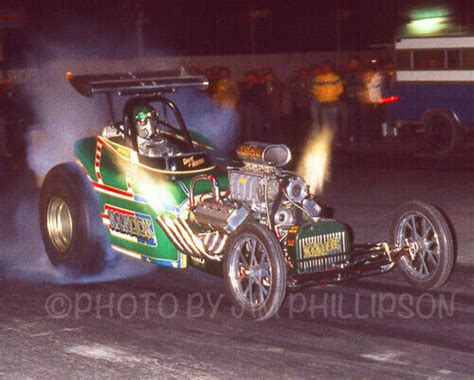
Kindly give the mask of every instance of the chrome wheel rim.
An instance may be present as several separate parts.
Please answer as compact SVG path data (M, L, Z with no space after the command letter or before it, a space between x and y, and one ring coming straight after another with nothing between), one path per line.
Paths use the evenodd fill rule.
M398 226L396 234L397 243L401 245L407 239L412 242L415 242L418 248L413 258L407 254L400 259L403 266L413 277L424 280L432 276L436 271L440 263L440 240L432 223L422 213L413 212L404 216Z
M62 198L55 196L50 200L47 211L47 228L50 240L54 246L59 252L64 253L69 247L72 241L73 223L70 209L67 203Z
M266 302L270 294L272 284L271 267L269 254L262 241L253 235L248 234L244 234L238 238L233 247L233 253L230 263L230 281L234 292L238 300L249 307L254 308L261 306Z

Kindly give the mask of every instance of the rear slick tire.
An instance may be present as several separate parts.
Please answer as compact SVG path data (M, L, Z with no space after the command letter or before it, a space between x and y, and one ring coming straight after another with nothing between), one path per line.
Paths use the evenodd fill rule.
M67 276L76 277L83 275L91 275L99 273L104 268L108 242L101 216L97 197L87 177L76 163L69 162L57 165L50 170L44 180L40 195L39 213L41 232L44 246L50 261L59 270L63 270Z

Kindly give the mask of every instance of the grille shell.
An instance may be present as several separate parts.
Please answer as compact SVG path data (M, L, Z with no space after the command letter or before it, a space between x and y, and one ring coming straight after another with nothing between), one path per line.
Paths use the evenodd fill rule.
M336 269L341 264L348 263L350 247L348 233L344 225L331 220L317 222L310 226L303 227L298 234L296 241L296 252L295 269L297 274L307 274L330 271Z

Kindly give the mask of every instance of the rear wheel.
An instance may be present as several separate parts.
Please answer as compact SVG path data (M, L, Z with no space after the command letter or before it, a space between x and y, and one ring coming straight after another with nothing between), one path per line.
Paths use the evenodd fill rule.
M465 132L463 127L450 115L446 113L433 113L426 117L424 121L424 124L426 136L428 142L435 152L440 153L447 153L457 149L462 146L465 140Z
M287 279L286 266L282 249L279 242L269 229L259 223L247 223L242 226L229 237L224 265L224 270L227 289L239 311L248 317L260 320L271 318L280 308L286 295Z
M420 201L411 201L405 203L398 209L391 228L393 241L401 246L407 240L415 244L416 250L413 257L408 253L398 259L399 268L404 277L414 286L421 289L426 289L440 287L446 282L452 271L455 259L453 238L446 220L437 208L433 206Z
M59 269L65 270L68 275L75 276L98 273L102 268L104 263L107 247L107 239L101 217L98 201L94 191L88 180L76 163L64 163L54 167L45 177L40 196L40 225L44 245L49 258L52 264Z

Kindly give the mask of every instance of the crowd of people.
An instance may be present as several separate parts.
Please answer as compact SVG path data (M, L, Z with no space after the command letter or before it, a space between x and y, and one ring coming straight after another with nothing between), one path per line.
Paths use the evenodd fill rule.
M221 107L230 107L236 110L239 117L239 132L238 141L245 141L250 140L273 141L283 136L282 121L284 113L284 94L285 86L277 77L272 68L268 67L258 70L246 72L241 82L232 79L230 70L225 67L212 67L204 73L208 77L210 84L207 92L214 103Z
M382 138L382 128L386 120L386 104L382 101L387 95L393 72L393 65L374 59L364 62L356 57L350 57L340 70L336 70L333 64L329 61L297 70L285 79L278 78L274 70L270 67L247 71L240 81L234 80L228 67L214 66L203 72L196 67L188 67L188 73L206 75L210 83L207 92L215 107L230 108L234 110L238 123L237 143L252 140L270 142L283 142L292 146L304 146L308 136L318 133L323 128L330 128L333 132L335 144L346 146L353 145L367 147L374 141ZM17 112L18 106L26 103L14 90L9 81L0 84L0 155L0 159L14 155L18 157L25 157L25 112Z
M336 70L333 64L328 61L295 71L286 81L279 79L271 67L246 72L241 81L234 80L228 67L212 67L204 72L210 82L207 94L217 106L234 108L240 119L239 140L281 141L296 143L303 143L309 134L318 133L323 127L333 130L335 144L346 146L350 144L368 146L371 142L382 138L384 124L386 120L386 104L382 101L388 94L394 67L388 62L372 59L365 63L357 57L350 57L341 70ZM202 72L194 67L189 70L195 74Z
M373 141L382 139L386 130L387 106L384 100L388 97L394 71L391 62L383 62L374 58L364 64L362 60L356 57L351 57L339 73L335 71L334 66L329 62L314 66L309 73L311 92L310 104L312 125L312 130L317 131L324 126L333 130L336 143L341 145L354 144L367 146Z

